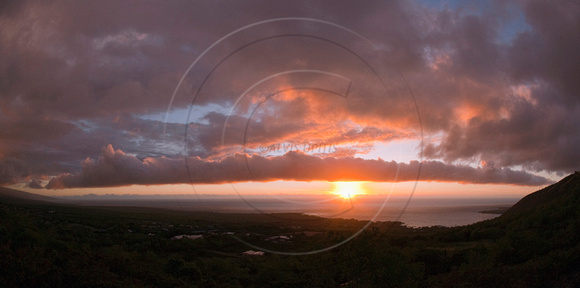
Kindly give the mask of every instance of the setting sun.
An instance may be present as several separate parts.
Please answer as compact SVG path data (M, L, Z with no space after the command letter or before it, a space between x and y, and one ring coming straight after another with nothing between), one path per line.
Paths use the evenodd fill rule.
M334 182L334 189L332 193L341 197L342 198L346 199L350 199L356 196L357 195L365 194L364 188L360 185L364 182Z

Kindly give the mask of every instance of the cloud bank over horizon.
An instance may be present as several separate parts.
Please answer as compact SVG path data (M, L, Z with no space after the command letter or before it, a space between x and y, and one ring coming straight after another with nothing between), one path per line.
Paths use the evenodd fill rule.
M62 1L8 1L0 6L0 146L0 185L28 181L31 187L41 188L41 181L51 179L46 188L93 187L179 183L221 183L242 181L313 180L415 181L421 166L420 180L482 184L546 185L555 177L580 170L580 81L580 6L573 1L528 1L487 1L455 4L419 1L317 2L304 1L282 2L259 1L222 3L194 1L168 4L152 2L128 1L72 2ZM399 142L412 143L414 151L397 160L380 148ZM222 39L226 35L245 26L249 27Z
M267 157L237 153L219 160L209 161L197 157L172 159L163 157L139 159L109 145L102 149L102 155L97 159L86 159L82 165L82 171L77 174L67 174L51 179L46 188L50 189L121 186L136 184L148 185L181 183L204 184L215 184L251 181L264 182L280 180L299 181L365 181L388 182L404 182L417 180L418 160L407 163L400 163L378 159L374 160L350 157L316 157L300 151L291 151L281 156ZM446 164L438 161L426 161L422 163L421 181L440 181L485 184L543 185L551 183L546 178L520 171L514 171L508 168L482 167L475 168L468 166Z

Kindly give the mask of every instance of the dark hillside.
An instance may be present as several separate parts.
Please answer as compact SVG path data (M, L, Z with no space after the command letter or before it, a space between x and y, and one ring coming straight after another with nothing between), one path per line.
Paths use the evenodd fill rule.
M279 215L275 217L259 214L227 214L127 207L91 207L52 203L25 199L31 197L38 200L48 198L8 189L0 189L0 286L4 287L491 287L580 287L580 173L575 173L550 186L528 195L502 216L470 225L450 228L436 227L412 229L398 223L382 222L374 223L351 241L325 252L299 256L289 256L267 253L261 256L245 256L240 253L254 248L242 243L239 239L270 249L285 251L309 251L336 244L360 229L366 222L341 219L326 219L298 214ZM286 235L287 241L271 241L271 236ZM174 239L180 235L197 235L196 239Z
M480 251L464 249L465 259L452 264L452 268L443 273L429 277L424 286L445 287L457 287L462 285L466 287L580 287L580 173L577 172L566 177L557 183L526 196L500 217L467 226L447 229L430 241L432 246L439 241L446 242L451 247L458 247L463 244L479 245ZM456 250L452 255L461 254Z
M518 202L505 213L506 215L528 211L539 208L544 206L553 205L557 203L567 206L574 204L579 204L578 201L580 194L579 190L580 188L580 172L576 172L568 176L556 183L526 196Z
M60 200L54 198L35 194L21 191L7 188L5 187L0 187L0 199L23 200L33 200L37 201L56 202Z

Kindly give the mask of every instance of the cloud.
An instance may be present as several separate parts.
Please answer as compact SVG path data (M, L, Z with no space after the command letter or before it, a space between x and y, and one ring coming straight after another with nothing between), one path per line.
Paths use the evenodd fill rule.
M310 143L345 144L333 155L314 155L327 162L325 156L362 156L370 150L369 145L426 136L425 167L442 164L453 175L470 175L472 182L541 183L531 175L520 171L567 173L578 170L580 138L577 127L580 122L580 54L576 52L580 46L580 7L572 1L549 3L544 1L484 2L449 5L399 1L335 2L253 2L224 4L219 2L142 3L138 1L69 2L11 1L0 5L0 152L1 180L6 183L29 177L68 175L56 179L84 184L75 175L101 175L113 168L98 164L100 149L110 143L125 150L121 167L134 171L110 185L141 183L142 173L162 174L153 167L178 167L179 158L185 156L213 165L227 159L244 142L249 150L279 143ZM189 116L184 113L180 123L167 123L142 117L165 112L175 88L192 61L223 36L245 25L279 17L308 17L342 25L371 40L372 44L332 25L305 21L280 21L252 27L229 38L207 53L184 80L172 102L173 111L192 109ZM472 163L494 162L496 169L456 166L452 163ZM310 70L330 73L291 73L268 79L277 72ZM436 175L442 181L464 181L462 177ZM98 162L80 162L88 157ZM170 181L161 177L152 182ZM124 158L134 154L134 161Z
M580 156L577 148L580 143L576 127L580 121L580 90L577 81L572 81L573 75L580 75L579 57L573 50L580 45L580 35L574 31L580 26L580 6L571 2L562 2L552 5L539 1L525 1L522 10L529 26L516 34L510 42L498 43L490 29L497 31L496 27L469 16L472 28L468 25L458 29L472 29L475 34L468 37L450 34L448 41L468 41L463 45L454 44L446 56L447 61L442 61L435 70L437 83L429 83L425 88L438 87L429 103L429 107L422 106L427 130L443 132L442 140L429 146L426 152L427 157L451 162L460 160L479 159L504 167L521 166L533 171L571 172L577 169ZM438 113L455 113L455 117L443 117ZM482 25L489 26L473 30ZM463 57L464 53L468 53L470 57Z
M32 179L28 185L28 187L35 189L39 189L43 188L42 184L41 184L40 180L36 179Z
M574 30L580 26L579 6L568 1L550 5L541 1L524 1L521 7L497 7L492 9L504 9L499 15L509 15L498 18L484 12L480 15L462 15L460 10L444 10L432 14L431 22L435 27L430 35L425 56L432 75L415 73L409 80L418 97L426 133L437 135L437 139L426 145L425 156L430 159L438 159L450 163L458 161L482 161L494 162L499 167L524 167L530 171L571 172L577 169L580 156L577 148L580 142L574 127L580 122L580 101L577 81L572 81L573 75L580 75L579 65L575 65L580 59L572 47L579 47L580 37ZM519 26L509 39L502 39L501 33ZM514 21L508 30L506 21ZM522 14L518 17L519 8Z
M18 159L10 158L0 158L0 184L10 184L17 180L21 181L26 179L30 175L30 171L22 161Z
M300 151L291 151L282 156L269 157L253 156L238 153L218 161L210 161L195 157L176 159L164 158L146 158L142 160L109 146L102 148L102 155L97 159L87 159L83 162L82 173L63 175L51 180L45 188L54 189L76 187L102 187L141 184L145 185L186 183L201 184L230 183L252 181L265 182L279 180L304 181L383 181L392 182L421 180L422 181L441 181L465 183L493 184L540 185L550 183L545 178L524 172L503 168L497 169L492 167L478 168L467 166L455 166L436 161L401 163L379 159L373 160L351 157L327 157L323 158L305 154Z

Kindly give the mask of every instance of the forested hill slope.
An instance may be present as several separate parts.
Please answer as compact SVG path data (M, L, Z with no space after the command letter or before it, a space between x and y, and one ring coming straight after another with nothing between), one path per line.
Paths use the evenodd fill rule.
M439 248L445 242L447 250L439 257L454 259L447 270L430 275L428 269L424 275L425 279L420 286L427 287L580 287L580 173L577 172L554 184L530 194L523 198L505 213L499 217L466 226L444 229L426 242L433 249ZM446 263L440 259L425 267L441 267ZM420 255L427 253L429 249L421 251Z
M556 183L545 188L530 194L524 197L506 212L505 215L519 214L519 213L536 211L540 209L557 209L562 210L567 208L575 210L580 210L580 172L575 172Z

